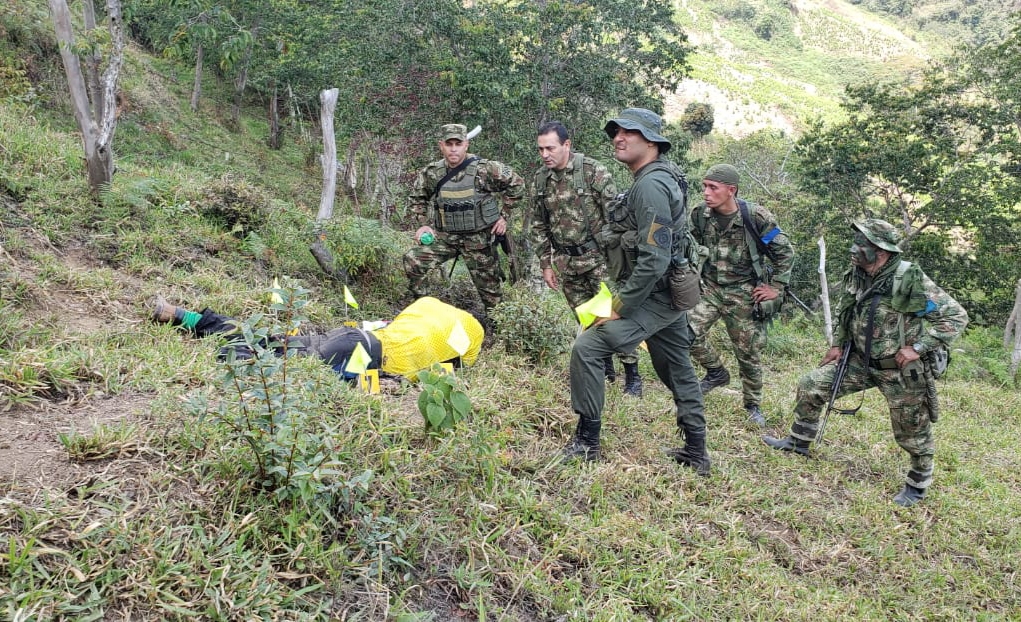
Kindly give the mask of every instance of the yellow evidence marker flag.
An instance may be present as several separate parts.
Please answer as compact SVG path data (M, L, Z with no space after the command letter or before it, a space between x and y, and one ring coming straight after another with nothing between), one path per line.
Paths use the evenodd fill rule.
M344 298L346 303L351 307L355 309L359 309L359 305L350 291L346 284L344 287Z
M611 316L612 312L612 294L604 282L601 282L599 292L589 300L577 306L575 310L580 323L584 327L588 327L598 318L607 318Z
M272 291L270 298L271 302L277 304L282 304L283 300L277 291ZM278 279L275 277L272 284L272 289L277 290L281 289Z
M471 341L461 322L457 321L451 330L451 332L447 339L447 343L457 352L459 356L463 356L467 352L471 345Z
M364 374L371 362L371 357L359 341L356 346L345 368L345 372L356 374Z

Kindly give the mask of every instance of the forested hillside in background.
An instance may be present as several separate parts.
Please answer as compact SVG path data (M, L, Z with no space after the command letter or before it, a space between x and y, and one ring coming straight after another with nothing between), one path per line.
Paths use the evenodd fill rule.
M947 45L980 45L999 42L1008 33L1009 23L1006 17L1021 10L1021 4L1016 0L849 0L853 3L876 13L896 17L901 23L918 30L930 40L941 41Z

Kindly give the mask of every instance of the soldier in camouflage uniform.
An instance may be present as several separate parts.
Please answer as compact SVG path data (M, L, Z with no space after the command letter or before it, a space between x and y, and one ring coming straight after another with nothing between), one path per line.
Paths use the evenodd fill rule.
M600 162L573 151L565 125L555 121L540 125L537 137L537 146L544 165L535 173L531 233L544 281L553 290L561 288L572 310L599 293L601 282L608 281L605 254L597 238L607 221L606 208L617 196L616 186L608 170ZM625 371L625 393L637 397L642 395L642 381L638 371L637 356L633 353L619 354ZM612 382L616 376L612 356L605 359L605 377Z
M627 166L634 175L634 183L621 210L635 244L614 298L610 317L599 319L576 339L571 352L570 377L572 408L579 418L574 438L561 452L564 459L596 460L600 455L601 416L605 400L604 359L614 353L633 351L642 341L646 342L656 374L671 392L675 404L677 425L686 445L666 452L676 462L705 476L710 472L710 458L705 445L705 414L697 377L688 355L692 337L687 320L687 312L674 309L671 298L669 276L676 244L683 244L682 234L686 217L685 183L679 169L663 156L672 145L661 133L662 122L658 115L646 109L628 108L606 123L604 130L613 140L615 158Z
M439 147L444 159L429 164L418 173L410 198L410 210L419 225L414 239L421 243L425 234L434 241L412 248L404 257L404 265L412 294L417 298L427 295L424 285L428 271L452 258L462 257L487 312L500 302L502 274L499 262L497 237L506 234L508 213L525 194L525 181L507 165L468 154L468 141L466 127L460 124L448 124L441 127ZM439 182L456 169L454 174L440 186Z
M832 389L836 367L845 344L851 347L847 371L839 387L838 396L877 387L887 400L895 441L910 455L910 466L904 487L892 500L899 505L910 506L923 498L932 482L934 445L931 425L938 413L932 366L936 349L947 346L962 333L968 322L968 315L961 305L933 282L916 265L900 260L899 233L890 223L875 218L853 223L855 235L851 251L852 268L843 276L834 342L819 367L800 378L794 420L789 437L779 439L767 436L762 439L773 448L805 455L818 434L821 409L827 405Z
M763 381L762 376L761 353L766 343L768 318L765 310L782 302L794 262L794 250L789 239L780 229L774 216L764 208L738 199L739 173L735 167L725 164L711 166L703 178L703 203L692 212L689 224L693 237L710 251L701 273L707 290L689 318L695 337L691 350L691 357L707 370L700 384L703 394L729 383L730 375L719 354L707 339L713 325L722 318L734 350L742 382L743 402L750 421L760 426L765 426L765 418L760 409ZM739 203L743 204L770 253L763 258L757 249L749 246L749 237ZM767 258L771 265L772 278L764 283L760 271L765 276Z

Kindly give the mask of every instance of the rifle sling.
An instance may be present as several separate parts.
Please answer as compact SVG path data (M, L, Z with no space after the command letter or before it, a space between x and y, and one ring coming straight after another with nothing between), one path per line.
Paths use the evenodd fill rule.
M871 349L874 326L875 314L881 295L875 292L872 297L869 307L864 348L864 352L861 354L863 362L866 367L870 366L871 358ZM841 409L833 408L833 410L841 414L849 415L853 415L857 413L863 405L864 397L864 391L862 391L861 401L854 409ZM834 390L834 394L839 389L835 385Z

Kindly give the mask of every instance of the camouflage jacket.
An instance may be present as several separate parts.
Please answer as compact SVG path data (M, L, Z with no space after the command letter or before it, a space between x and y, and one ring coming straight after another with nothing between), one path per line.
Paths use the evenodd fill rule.
M525 181L510 166L494 160L479 159L477 167L475 186L479 193L502 194L502 212L506 219L509 211L514 208L519 200L524 198L526 191ZM409 209L415 219L417 226L435 226L435 204L433 195L437 182L447 174L447 166L443 159L431 163L419 171L409 197ZM461 179L467 173L463 171L453 177L452 182ZM466 158L474 156L467 153Z
M606 221L606 206L617 194L616 186L608 170L599 162L580 153L573 153L564 170L555 171L542 167L535 173L532 200L531 237L541 269L551 268L554 260L569 274L586 273L606 261L596 239ZM595 246L579 255L571 256L563 249L569 247L579 247L586 244ZM577 176L579 163L581 166L581 185Z
M913 265L914 274L907 279L916 291L916 296L901 296L895 300L893 289L893 277L900 262L899 255L894 255L875 278L870 278L860 268L853 267L844 275L841 295L837 309L838 324L835 328L834 345L841 346L851 338L859 352L864 349L871 301L875 293L880 295L874 318L870 358L883 359L895 356L901 345L901 325L903 317L904 346L921 343L923 353L934 349L941 344L948 345L962 333L968 322L968 315L960 304Z
M723 287L747 285L749 290L756 277L743 219L739 209L727 227L720 230L710 208L703 202L692 212L689 222L691 232L698 243L708 248L709 254L702 271L703 277L707 282ZM788 237L782 232L774 236L769 244L772 260L765 256L761 259L772 264L773 275L771 282L775 285L788 285L794 261L794 249ZM776 219L770 211L760 206L749 204L749 211L762 235L779 228Z

